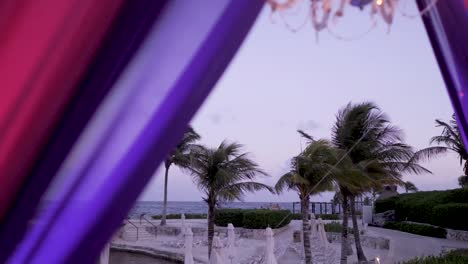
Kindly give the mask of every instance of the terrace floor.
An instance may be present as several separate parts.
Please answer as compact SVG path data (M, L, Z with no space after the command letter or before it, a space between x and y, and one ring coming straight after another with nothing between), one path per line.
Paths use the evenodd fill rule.
M468 248L468 242L450 240L421 236L393 230L373 227L366 228L366 235L370 236L386 238L390 240L390 250L383 250L363 247L368 260L378 257L381 264L392 264L422 256L437 255L447 250L458 248ZM175 255L182 256L184 252L182 236L170 236L158 235L156 238L148 234L144 234L144 228L152 224L143 222L140 227L140 239L133 241L129 241L128 239L116 238L113 241L114 246L124 246L153 249L160 251L165 251ZM278 263L285 264L293 263L296 264L302 262L302 254L301 243L293 243L293 233L297 230L301 230L301 221L297 220L293 220L285 230L275 235L275 254L278 258ZM235 263L261 263L259 256L263 256L265 249L265 242L262 240L248 239L239 239L237 251L239 260ZM333 264L338 263L341 246L339 242L335 242L324 252L323 248L314 247L314 241L312 241L312 247L313 255L318 259L323 259L323 261L316 261L313 263L328 263ZM194 257L201 263L208 263L207 255L206 238L203 236L194 236L194 243L199 245L193 248ZM206 220L201 219L199 220L186 220L186 223L193 227L206 227ZM168 226L181 226L181 220L168 220ZM348 257L348 263L357 263L354 246L353 248L354 254ZM159 221L155 220L150 222L155 225L159 225Z

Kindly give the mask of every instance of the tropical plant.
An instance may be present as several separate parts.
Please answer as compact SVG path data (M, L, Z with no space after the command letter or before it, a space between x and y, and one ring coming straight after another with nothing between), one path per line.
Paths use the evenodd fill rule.
M464 188L468 188L468 176L464 175L466 176L461 176L458 178L458 182L461 187Z
M293 190L297 192L301 203L303 242L304 251L306 264L311 264L312 260L310 239L309 212L309 200L311 195L321 192L332 190L333 185L330 179L323 178L331 169L333 161L333 153L331 144L325 140L312 140L305 150L291 160L291 171L280 177L275 186L277 193L281 193L284 189Z
M461 187L465 187L468 182L468 154L459 129L455 115L453 113L451 121L445 122L439 119L435 119L436 127L441 127L442 131L440 135L432 137L429 144L436 144L436 146L432 146L421 150L417 152L414 157L415 160L428 160L434 157L439 156L448 152L455 152L458 156L460 165L463 165L463 175L458 178L458 182Z
M184 134L182 139L173 151L169 154L164 163L165 167L164 189L163 210L160 225L166 225L167 213L167 200L168 178L169 169L172 164L182 168L187 168L190 164L190 160L191 150L196 146L194 142L200 139L200 135L195 132L190 126Z
M365 193L377 190L388 184L395 184L402 185L402 173L407 172L419 173L430 171L417 164L417 160L412 160L414 153L411 147L403 143L401 130L390 124L389 120L375 104L366 102L359 104L349 104L339 111L332 132L332 142L337 149L344 151L354 165L354 176L350 174L349 177L359 177L363 179L358 186L349 187L347 182L339 182L341 193L343 197L343 226L347 225L347 217L348 199L353 224L355 243L359 262L367 261L362 249L355 210L355 197ZM343 228L342 241L347 241L347 228ZM346 264L346 252L342 250L341 262Z
M437 256L430 256L417 258L401 263L402 264L461 264L468 263L468 250L466 249L456 249L450 251L446 253L442 253L441 255Z
M415 185L415 184L409 181L407 181L403 183L405 190L406 193L411 192L417 192L418 190L418 189Z
M235 143L229 143L224 141L216 148L208 148L200 146L193 150L191 166L188 168L192 175L194 181L198 188L203 194L203 200L208 204L208 255L211 256L211 251L214 233L214 220L216 207L219 202L241 200L243 196L246 192L252 192L260 190L268 190L273 193L273 188L264 184L253 181L257 175L266 175L255 162L248 158L248 153L241 153L242 145Z

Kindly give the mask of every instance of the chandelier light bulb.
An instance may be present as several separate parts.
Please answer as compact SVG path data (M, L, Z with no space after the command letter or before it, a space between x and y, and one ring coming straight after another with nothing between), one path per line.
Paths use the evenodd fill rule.
M379 6L382 6L384 1L385 0L376 0L376 4Z

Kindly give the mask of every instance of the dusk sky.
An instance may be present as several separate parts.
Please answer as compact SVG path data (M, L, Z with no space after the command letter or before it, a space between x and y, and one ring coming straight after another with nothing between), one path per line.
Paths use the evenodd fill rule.
M297 33L292 32L284 26L279 18L275 18L276 24L270 18L270 9L265 7L252 30L226 72L192 122L192 126L202 137L201 144L212 147L218 146L223 139L242 143L251 156L271 177L257 179L272 186L279 177L289 170L289 159L300 152L301 141L296 129L302 129L317 138L330 138L331 130L337 111L349 102L373 101L390 117L392 122L404 131L405 141L416 149L427 147L430 137L440 133L440 128L435 128L434 118L448 120L453 113L439 70L424 28L420 19L410 19L398 14L389 34L383 21L379 18L377 27L361 39L350 41L338 40L325 31L320 34L318 43L310 23ZM416 175L405 175L404 179L413 181L420 190L457 188L457 177L463 173L455 155L451 154L424 164L434 174ZM171 166L169 181L168 201L201 201L201 195L189 176ZM361 11L348 8L346 16L335 26L335 30L346 35L360 35L372 24L367 10ZM139 200L161 201L163 197L163 170L159 169ZM263 191L245 196L246 201L278 202L297 201L297 195L291 191L278 197ZM300 13L289 18L292 24L300 24L305 14ZM311 197L315 201L329 201L332 194ZM407 6L408 12L415 13L415 6Z

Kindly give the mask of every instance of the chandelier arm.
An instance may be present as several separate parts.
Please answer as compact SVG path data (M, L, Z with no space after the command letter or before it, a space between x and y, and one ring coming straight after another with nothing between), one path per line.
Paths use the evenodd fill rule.
M320 22L317 19L317 3L316 1L312 1L311 6L311 13L312 23L316 31L320 31L326 28L327 26L331 11L329 7L324 4L326 4L325 1L327 0L324 0L323 13L322 18Z
M379 7L381 15L384 21L389 25L393 24L393 20L395 12L395 8L397 4L398 3L394 0L387 0Z
M376 28L377 24L377 20L375 19L373 19L371 26L364 32L358 35L354 36L343 36L335 32L329 27L327 27L327 30L329 34L339 40L346 41L353 41L361 39L371 32Z

